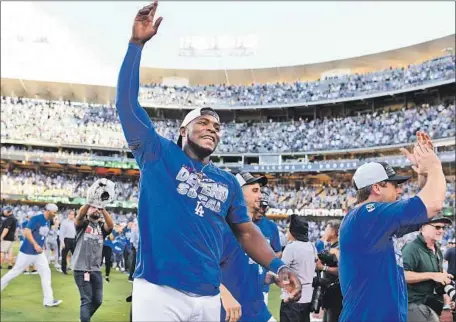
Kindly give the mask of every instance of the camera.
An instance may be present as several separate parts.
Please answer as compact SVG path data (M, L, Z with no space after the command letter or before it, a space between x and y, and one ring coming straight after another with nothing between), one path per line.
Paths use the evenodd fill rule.
M325 308L329 308L337 304L337 303L342 297L340 289L340 284L338 279L330 278L328 274L324 272L317 271L316 275L313 280L312 287L313 287L313 291L310 308L311 312L318 313L322 307ZM318 254L318 257L323 264L329 267L338 267L338 260L335 254L330 254L327 250Z
M447 294L451 299L451 301L456 301L456 288L454 280L450 280L452 281L448 284L444 286L445 285L438 284L435 288L435 293L438 295L442 295Z
M436 284L434 291L435 295L427 295L423 303L424 304L429 307L436 312L439 317L443 310L444 303L441 297L446 294L451 298L451 302L456 300L456 292L454 280L452 280L449 285Z
M315 313L319 313L322 303L323 293L323 289L325 285L323 278L321 277L321 273L317 271L317 276L314 277L312 284L313 290L311 302L310 311Z
M338 265L338 260L336 256L337 255L331 254L327 251L324 251L320 253L319 252L318 257L323 264L328 266L329 267L337 267Z

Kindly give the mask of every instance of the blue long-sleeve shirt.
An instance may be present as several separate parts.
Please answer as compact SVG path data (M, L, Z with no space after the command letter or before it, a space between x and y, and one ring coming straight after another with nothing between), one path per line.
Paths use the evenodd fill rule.
M140 187L138 211L139 241L135 278L142 278L154 284L169 286L179 290L205 296L218 294L221 274L219 265L222 253L224 225L226 221L232 224L250 222L241 189L234 176L211 165L204 167L203 163L189 158L175 143L159 135L144 109L138 104L139 82L139 70L142 47L130 43L119 74L116 105L122 127L128 144L140 169ZM199 180L197 173L204 175Z

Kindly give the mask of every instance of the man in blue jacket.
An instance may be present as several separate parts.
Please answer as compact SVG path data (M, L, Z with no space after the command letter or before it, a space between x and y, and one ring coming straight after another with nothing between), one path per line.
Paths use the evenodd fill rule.
M139 11L134 20L131 37L118 79L116 106L125 137L140 169L140 193L138 209L139 248L133 286L132 321L217 321L220 316L220 264L222 252L224 228L227 222L247 254L259 264L278 274L281 282L286 281L292 300L299 298L301 287L296 275L277 258L267 242L249 218L241 189L234 176L215 167L209 160L221 138L219 115L212 108L198 108L188 113L182 123L177 144L159 135L146 112L138 103L140 58L144 44L155 35L162 21L161 17L154 21L157 5L156 1Z
M407 294L401 250L395 245L395 239L399 232L406 227L425 223L439 212L443 206L446 190L446 183L442 168L441 162L426 139L426 134L418 132L418 143L414 146L413 154L407 153L415 171L426 178L426 182L420 192L413 198L397 201L401 192L400 184L406 182L410 177L398 176L388 163L378 162L365 163L356 170L353 180L357 193L358 206L346 214L340 228L340 251L339 274L343 298L343 309L339 319L340 322L351 321L407 321Z

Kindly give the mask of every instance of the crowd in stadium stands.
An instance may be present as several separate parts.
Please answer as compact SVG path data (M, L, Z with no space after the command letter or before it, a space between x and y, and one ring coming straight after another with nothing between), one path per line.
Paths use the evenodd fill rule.
M52 173L42 174L28 170L17 173L3 173L1 177L2 193L17 194L32 196L53 196L76 197L84 197L91 184L95 181L95 177L73 173ZM138 182L132 178L123 178L123 181L116 180L116 191L118 200L125 200L137 202L138 194Z
M231 122L222 125L223 136L217 149L219 153L301 152L368 147L410 142L415 139L414 135L418 129L428 132L433 139L455 136L455 106L431 106L424 104L421 106L392 112L380 111L360 116L340 118L328 118L312 120L299 120L288 122L237 123ZM4 98L1 105L1 138L13 140L43 140L63 144L79 144L118 148L128 148L116 112L112 107L90 106L67 102L49 102L16 98ZM155 126L158 133L172 140L177 140L179 120L155 120Z
M384 92L410 88L433 82L451 79L455 77L455 55L433 59L417 65L410 65L406 68L391 68L366 74L357 74L333 77L327 79L308 82L265 84L252 84L251 86L219 85L196 86L188 87L167 86L160 84L143 85L140 94L141 99L149 100L151 104L161 105L198 106L238 106L275 105L297 103L304 103L355 97Z
M24 204L5 204L1 206L13 206L13 213L21 227L23 222L43 210L39 206L35 206ZM118 212L110 209L110 213L115 221L117 230L121 231L123 227L126 227L132 225L129 223L136 223L136 213L132 212ZM326 226L326 220L320 221L309 221L309 240L314 241L320 238ZM287 219L275 220L275 222L279 229L282 245L284 247L286 243L285 238L284 239L288 223ZM449 226L446 230L441 244L445 246L450 239L454 238L455 232L454 226ZM66 207L59 207L59 218L60 222L65 218L67 213L71 210L77 210L77 207L70 208ZM399 240L402 245L414 239L417 233L412 233Z
M8 172L1 175L1 192L8 194L18 194L32 196L75 197L85 197L85 192L95 179L94 177L75 173L39 173L29 170L25 170L17 173ZM323 185L304 185L298 190L287 185L270 185L269 203L271 208L301 209L305 208L316 209L347 209L355 202L355 191L350 183L341 183L338 187ZM113 178L116 183L117 200L137 202L138 198L138 181L133 178L122 178L121 180ZM454 182L448 182L447 187L447 197L445 203L445 207L454 207L455 193ZM418 186L413 180L403 186L403 197L410 197L419 191Z

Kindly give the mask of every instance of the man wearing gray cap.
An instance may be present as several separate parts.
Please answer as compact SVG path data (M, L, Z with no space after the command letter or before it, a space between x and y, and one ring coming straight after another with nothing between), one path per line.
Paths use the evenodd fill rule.
M418 142L414 148L412 157L406 156L413 161L413 169L419 174L427 176L427 181L422 189L415 197L405 200L397 201L401 192L399 185L407 181L409 177L397 175L393 169L386 163L372 162L364 164L357 169L353 177L354 184L357 191L357 207L347 212L340 228L340 251L339 274L343 298L343 308L339 322L351 321L407 321L407 293L401 251L394 245L394 236L405 227L424 223L435 216L442 209L446 191L446 184L440 160L434 152L431 144L418 135Z
M1 278L1 290L2 292L9 282L21 274L27 266L34 265L36 268L41 278L41 282L43 293L43 305L49 307L58 306L63 300L55 300L53 296L53 291L51 285L51 271L46 257L43 251L43 247L50 228L50 221L57 215L58 207L54 204L47 204L43 213L37 214L30 219L27 226L24 230L24 235L25 239L21 247L14 266L11 270Z

